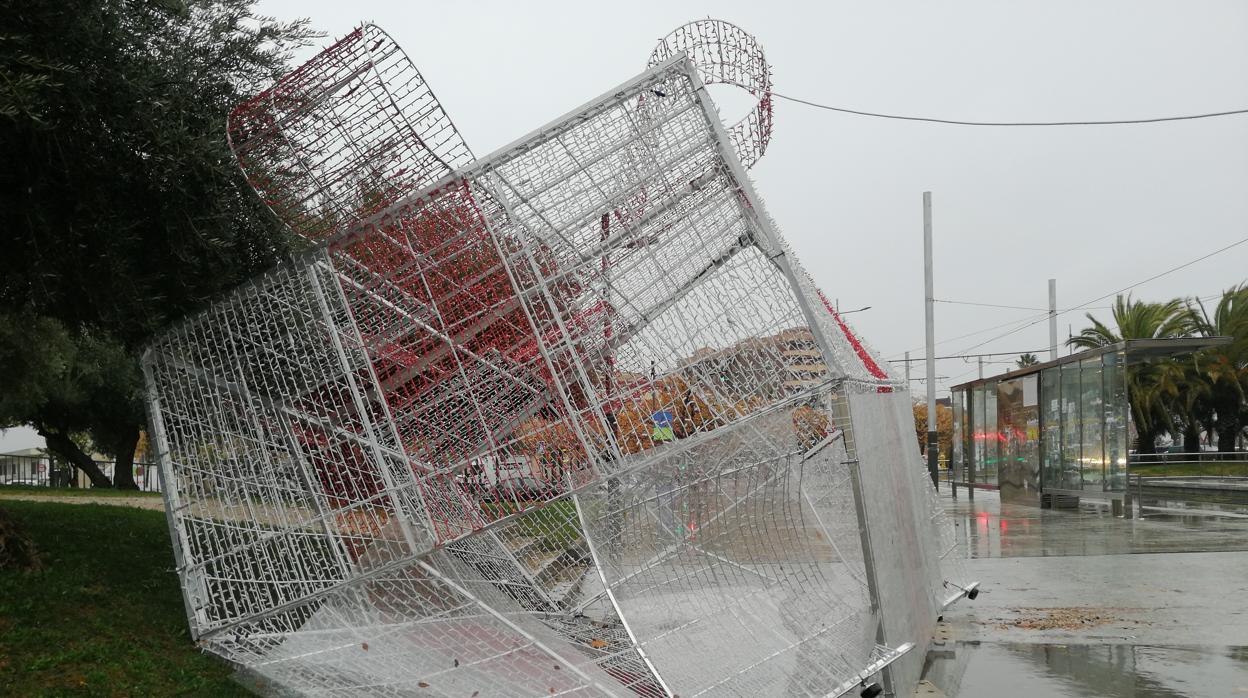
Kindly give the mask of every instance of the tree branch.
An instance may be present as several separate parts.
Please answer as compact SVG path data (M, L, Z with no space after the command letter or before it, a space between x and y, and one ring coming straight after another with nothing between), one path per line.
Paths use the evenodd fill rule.
M113 484L104 474L92 458L87 454L71 439L66 435L38 426L39 433L44 437L49 449L63 458L76 468L87 474L94 488L112 488Z

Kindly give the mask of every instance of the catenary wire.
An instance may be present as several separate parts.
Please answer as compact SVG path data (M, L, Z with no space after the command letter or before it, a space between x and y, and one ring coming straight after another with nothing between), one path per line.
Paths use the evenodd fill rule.
M1166 270L1135 283L1126 286L1067 309L1056 314L1060 315L1086 308L1096 302L1121 293L1193 265L1199 262L1248 242L1248 236L1202 256ZM1049 319L1047 312L1045 316L976 344L954 353L962 354L981 347L996 340L1016 333Z
M983 127L1052 127L1130 125L1206 119L1248 114L1248 108L1213 112L1155 117L1105 120L1026 121L975 121L892 114L851 109L829 105L773 91L772 96L792 102L824 110L866 117L941 124ZM750 86L721 78L723 82L750 90Z

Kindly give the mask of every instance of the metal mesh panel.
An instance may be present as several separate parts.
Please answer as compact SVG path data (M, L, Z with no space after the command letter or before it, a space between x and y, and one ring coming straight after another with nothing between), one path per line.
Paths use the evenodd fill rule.
M697 68L700 79L707 84L725 84L741 87L757 98L754 107L736 123L728 128L728 135L743 165L748 169L764 154L771 138L773 121L773 102L770 66L759 43L752 35L735 25L725 21L707 18L683 25L662 39L651 54L650 66L658 65L676 55L685 54Z
M379 62L354 63L369 33L363 29L279 84L299 109L234 142L245 168L297 231L325 242L317 250L250 283L160 339L145 356L151 418L192 632L204 647L244 666L275 692L461 695L840 695L887 667L912 645L924 646L936 611L940 556L901 393L869 368L869 355L825 304L778 237L689 61L671 59L493 156L450 170L444 119L411 120L362 91ZM415 175L394 163L368 173L359 153L397 152L427 166ZM312 148L328 104L347 121L327 131L343 139L339 147ZM421 83L398 108L441 113ZM269 172L299 160L303 174L270 187ZM332 172L352 185L315 189ZM913 660L894 681L914 683ZM401 120L413 135L388 130Z
M583 599L580 606L589 610L606 598L616 607L658 675L677 693L722 692L744 695L810 695L853 676L874 648L862 629L869 625L869 606L856 525L845 525L854 508L843 446L812 431L802 418L811 408L790 403L710 433L697 443L657 445L647 467L576 497L605 585Z
M311 239L325 238L342 224L395 197L417 191L452 170L471 161L472 155L425 81L398 45L381 29L369 23L352 32L264 92L240 106L230 115L228 137L249 181L274 212L300 234Z
M913 419L910 400L905 394L851 391L848 397L848 407L854 418L857 452L862 464L860 469L865 506L873 547L878 553L875 557L876 583L883 606L884 634L890 638L930 638L938 609L935 588L930 578L914 574L909 570L937 570L937 537L927 517L913 514L923 511L928 501L924 485L930 487L913 441ZM893 665L894 680L901 686L913 685L919 680L924 656L916 653L902 658Z

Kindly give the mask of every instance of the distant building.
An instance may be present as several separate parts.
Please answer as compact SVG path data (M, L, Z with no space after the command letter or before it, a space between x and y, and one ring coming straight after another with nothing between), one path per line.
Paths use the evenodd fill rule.
M828 374L828 368L810 330L806 326L783 331L774 337L779 344L784 365L789 377L784 383L789 392L798 392L812 387L825 380Z
M698 382L702 387L728 400L750 397L773 400L811 388L827 378L828 368L810 330L804 327L784 330L774 335L748 338L724 349L700 348L684 362L701 378Z
M51 458L47 455L44 449L38 448L26 448L0 454L0 484L41 485L47 485L53 465Z

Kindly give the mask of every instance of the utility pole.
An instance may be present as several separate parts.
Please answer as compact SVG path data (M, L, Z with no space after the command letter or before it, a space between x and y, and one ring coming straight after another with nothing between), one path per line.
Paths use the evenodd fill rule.
M978 378L981 379L983 378L983 356L977 357L978 365Z
M908 350L905 354L905 371L906 389L908 393L911 389L911 378L910 357L910 353Z
M936 422L935 389L936 391L934 340L934 294L931 209L931 191L925 191L923 195L925 295L926 351L927 386L927 458L929 474L934 486L938 488L938 438Z
M1057 351L1057 324L1056 301L1056 279L1050 278L1048 282L1049 308L1049 315L1050 361L1054 361L1058 358Z

